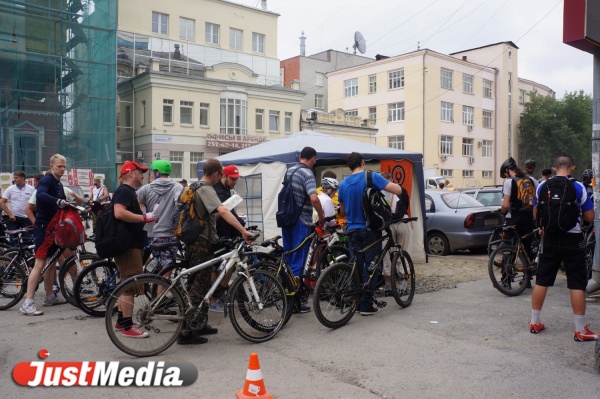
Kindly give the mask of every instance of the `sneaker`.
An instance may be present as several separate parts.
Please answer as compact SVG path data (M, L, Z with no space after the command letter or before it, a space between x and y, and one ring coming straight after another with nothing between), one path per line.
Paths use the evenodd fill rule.
M224 304L222 300L221 299L217 299L214 303L210 304L209 308L209 312L210 311L221 313L224 313Z
M531 334L536 334L545 329L545 325L542 323L540 322L536 324L531 324L531 322L529 326Z
M309 306L303 305L299 305L301 306L296 306L293 311L294 314L307 313L311 311L311 309Z
M583 332L575 331L574 336L574 340L579 342L588 341L595 341L600 339L600 336L596 333L590 330L589 328L590 324L586 324Z
M50 299L46 298L43 303L43 306L52 306L59 305L67 303L67 301L63 298L57 295L55 295L54 298Z
M364 316L367 316L372 315L378 312L378 309L372 306L371 307L370 309L360 310L359 313Z
M186 335L185 336L180 334L177 338L177 344L182 345L190 345L203 344L208 342L208 339L201 336L197 334L191 333L190 333Z
M43 311L39 310L37 310L35 304L30 304L32 305L26 306L24 303L19 310L22 314L30 316L38 316L43 314Z
M124 324L117 322L114 326L115 331L120 331L124 330ZM139 329L139 325L138 323L134 323L133 326L134 327Z
M206 324L202 329L196 332L199 335L213 335L218 333L218 329L210 326L211 325Z
M150 335L146 332L144 332L139 329L137 325L133 325L129 330L122 330L122 334L124 337L131 338L146 338Z

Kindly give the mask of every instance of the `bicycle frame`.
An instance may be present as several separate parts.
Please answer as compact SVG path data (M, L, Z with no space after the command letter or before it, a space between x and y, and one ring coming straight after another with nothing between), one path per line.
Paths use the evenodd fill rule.
M376 245L382 242L387 238L388 240L377 259L375 266L371 272L370 272L368 281L363 283L363 290L367 287L369 287L374 276L379 273L380 268L382 268L384 256L388 254L390 249L393 248L401 249L401 245L395 243L393 237L389 228L385 229L386 235L380 236L377 240L365 247L360 250L359 249L359 253L364 254ZM361 282L362 280L362 274L358 271L356 269L358 265L356 256L353 256L350 262L352 265L352 273L360 273L357 275L361 276Z

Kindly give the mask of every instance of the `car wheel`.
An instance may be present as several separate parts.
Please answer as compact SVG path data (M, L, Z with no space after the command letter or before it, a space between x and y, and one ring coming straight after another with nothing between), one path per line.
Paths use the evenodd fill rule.
M447 239L444 235L440 233L435 232L428 235L428 246L429 250L428 253L432 255L445 256L450 254L450 248L449 243Z

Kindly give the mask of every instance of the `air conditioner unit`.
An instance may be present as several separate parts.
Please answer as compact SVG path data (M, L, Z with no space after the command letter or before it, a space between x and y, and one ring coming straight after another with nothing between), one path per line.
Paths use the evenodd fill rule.
M447 155L441 155L441 160L443 161L447 160Z
M471 164L475 162L475 158L473 157L469 157L469 163L471 163Z
M473 129L473 125L468 125L468 131L472 131Z
M482 141L478 141L477 145L479 146L477 147L482 147L482 143L483 145Z

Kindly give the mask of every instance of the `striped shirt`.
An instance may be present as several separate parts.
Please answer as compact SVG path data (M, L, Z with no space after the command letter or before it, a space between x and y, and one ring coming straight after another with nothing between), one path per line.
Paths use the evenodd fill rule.
M306 226L312 225L312 218L313 208L309 196L313 194L317 195L316 182L313 172L303 164L299 163L288 169L286 176L289 180L289 176L296 170L298 170L292 177L292 188L297 205L303 207L299 220Z

